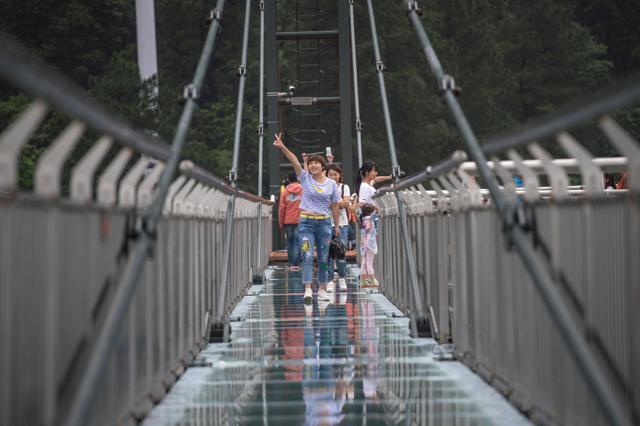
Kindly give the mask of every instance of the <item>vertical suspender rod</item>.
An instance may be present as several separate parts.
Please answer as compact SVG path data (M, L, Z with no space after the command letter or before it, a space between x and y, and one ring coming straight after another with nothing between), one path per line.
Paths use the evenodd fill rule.
M230 186L237 191L237 174L243 113L245 85L247 73L246 63L248 46L251 0L246 0L241 63L238 70L239 84L238 92L233 152L232 165L229 175ZM229 199L227 207L225 229L225 249L223 263L223 268L220 285L220 294L218 298L217 319L220 323L224 321L224 309L226 302L230 264L230 259L233 235L235 214L236 195L234 192Z

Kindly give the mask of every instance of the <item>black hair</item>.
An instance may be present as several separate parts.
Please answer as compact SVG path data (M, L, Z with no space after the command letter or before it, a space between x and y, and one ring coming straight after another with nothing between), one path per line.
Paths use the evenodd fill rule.
M364 227L363 221L365 217L369 216L375 212L376 211L376 207L374 205L370 204L366 204L361 207L360 212L360 227Z
M308 165L312 162L319 162L321 165L323 170L325 169L327 164L326 159L322 156L317 154L313 154L313 155L308 156L306 161Z
M359 192L360 186L363 180L364 176L368 173L373 170L377 170L377 166L374 162L370 160L366 160L362 165L359 170L359 173L357 178L356 179L356 186L355 188L359 198L360 195Z
M289 183L293 183L298 181L295 171L293 171L288 174L288 181Z
M331 163L326 167L327 177L329 171L332 170L336 171L340 176L340 181L336 183L341 183L343 174L342 170L337 164Z

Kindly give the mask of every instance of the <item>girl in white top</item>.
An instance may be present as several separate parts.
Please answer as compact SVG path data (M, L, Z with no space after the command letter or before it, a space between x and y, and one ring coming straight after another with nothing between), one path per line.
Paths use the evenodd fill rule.
M356 186L358 189L358 207L361 207L366 204L370 204L379 207L373 197L376 192L376 190L373 185L384 182L389 181L393 178L390 176L378 176L378 170L376 165L373 161L367 160L362 165L359 171L359 175L356 181Z
M376 191L374 184L391 180L392 176L378 176L377 165L373 162L367 159L362 165L359 171L359 175L356 184L359 188L358 193L358 199L357 206L361 208L366 205L374 206L376 212L373 212L372 217L368 220L372 223L377 222L377 217L373 217L377 215L378 205L374 198ZM378 287L378 282L375 278L373 270L373 257L376 253L371 253L368 261L369 269L361 268L360 275L361 287ZM375 244L375 241L371 241L370 244ZM374 233L374 240L376 234Z

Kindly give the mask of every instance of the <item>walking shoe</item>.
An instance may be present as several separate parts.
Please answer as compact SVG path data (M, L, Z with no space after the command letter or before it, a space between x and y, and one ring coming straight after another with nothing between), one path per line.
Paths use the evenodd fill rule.
M313 311L313 306L310 304L305 304L304 308L305 310L305 317L312 317Z
M300 271L300 267L295 265L291 265L293 266L290 266L290 270L295 272Z
M335 291L335 286L334 281L329 281L326 285L326 292L329 293L334 293Z
M324 300L328 301L331 300L331 297L329 293L325 290L322 289L318 291L318 300Z
M313 297L312 289L310 288L306 288L304 292L304 300L303 298L304 304L309 305L312 303L312 295Z
M365 279L361 284L361 288L378 288L378 284L379 285L376 279L374 278L372 279Z
M347 290L347 286L346 281L344 278L339 278L338 280L339 288L341 291L345 291Z

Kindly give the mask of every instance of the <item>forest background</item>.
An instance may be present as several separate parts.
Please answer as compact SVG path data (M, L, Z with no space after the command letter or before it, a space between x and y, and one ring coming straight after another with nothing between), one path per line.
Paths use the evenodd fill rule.
M422 18L447 73L453 75L463 90L460 101L480 141L509 129L640 70L640 0L421 0ZM141 129L156 128L163 141L172 141L182 106L180 100L184 86L191 81L207 30L205 19L215 0L156 0L159 98L157 124L148 109L139 79L136 50L135 4L133 0L82 1L78 0L6 0L0 3L0 31L11 35L84 88L88 94ZM381 0L374 2L382 56L388 70L385 76L400 165L409 174L448 155L463 144L446 108L441 101L412 27L406 18L404 1ZM223 16L223 29L183 154L219 176L227 176L231 163L238 79L236 73L240 60L244 1L227 1ZM355 15L359 83L365 157L376 160L384 173L389 170L388 151L365 1L355 1ZM257 191L258 124L259 16L256 0L253 7L239 174L241 188ZM19 181L22 189L31 188L35 164L39 155L69 123L69 117L53 112L20 155ZM0 83L0 130L29 103L30 97ZM596 156L618 155L593 126L575 130L580 141ZM616 113L616 118L635 136L640 138L640 107ZM282 90L295 81L293 58L282 50L279 56ZM290 27L296 0L279 0L279 28ZM336 0L319 0L327 29L336 29ZM66 167L70 169L98 136L89 133ZM265 137L265 150L270 149L270 134ZM557 155L562 156L554 144L547 146ZM264 173L265 194L268 190L268 173Z

